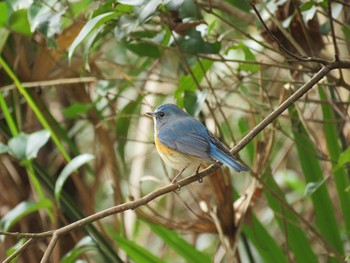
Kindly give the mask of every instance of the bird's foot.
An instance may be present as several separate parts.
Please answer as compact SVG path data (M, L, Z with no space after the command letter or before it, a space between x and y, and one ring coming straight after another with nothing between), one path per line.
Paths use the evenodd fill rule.
M181 188L181 185L178 183L177 178L176 176L171 182L171 184L173 184L177 186L176 190L174 191L176 192L180 192Z
M196 170L195 176L196 174L198 178L198 182L200 183L203 183L203 178L199 171L201 165L199 165Z

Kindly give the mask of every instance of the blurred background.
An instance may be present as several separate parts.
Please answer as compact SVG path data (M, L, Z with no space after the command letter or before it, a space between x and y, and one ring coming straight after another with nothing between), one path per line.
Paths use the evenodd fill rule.
M224 143L231 148L271 112L312 77L321 67L319 63L302 62L287 55L280 46L301 57L308 56L332 60L336 54L342 59L349 59L350 22L350 6L347 1L266 1L256 1L256 7L271 32L280 42L272 41L248 2L235 0L215 1L188 0L56 1L0 0L0 227L1 231L37 233L58 228L101 210L139 198L168 184L177 173L165 165L157 154L153 139L153 121L144 114L167 102L175 103L199 120ZM71 232L60 238L51 256L51 262L345 262L350 257L350 196L349 173L350 151L349 98L350 82L349 69L332 71L309 92L289 108L238 153L237 157L251 168L251 173L236 174L225 166L217 170L201 182L195 182L176 192L164 195L135 210L108 217L78 231ZM29 239L1 235L0 258L6 262L39 262L48 245L49 239Z

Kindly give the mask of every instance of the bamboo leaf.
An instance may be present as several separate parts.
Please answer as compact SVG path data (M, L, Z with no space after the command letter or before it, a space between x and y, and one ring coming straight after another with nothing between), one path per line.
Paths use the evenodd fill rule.
M350 184L349 176L344 166L336 167L337 162L340 158L342 149L341 150L339 139L338 132L336 124L335 124L330 121L335 119L334 112L329 104L322 103L322 109L324 122L323 125L325 135L328 149L332 161L331 163L333 167L334 179L336 186L344 221L348 238L350 241L350 192L345 190ZM326 95L322 87L320 85L319 90L320 98L323 100L327 100Z
M254 245L256 249L264 260L265 263L287 263L289 262L284 252L281 248L271 236L266 229L257 218L255 215L252 215L252 219L250 224L243 224L243 231Z
M164 261L154 255L144 248L140 246L136 243L125 238L117 234L113 233L112 232L112 237L116 240L119 247L126 252L129 257L135 262L137 263L150 262L159 263L163 263Z
M68 178L70 174L80 167L95 158L94 157L94 156L90 154L82 154L74 158L67 164L58 177L55 186L55 196L57 200L59 200L61 195L62 189L64 184Z
M199 262L203 263L207 262L211 262L210 258L206 255L198 250L182 238L174 231L165 228L158 225L148 223L149 227L150 225L151 230L161 238L167 245L173 249L186 260L186 262L192 263L191 262L195 263Z
M313 203L316 220L316 225L326 241L328 242L328 245L340 253L343 254L344 249L342 239L341 241L337 220L336 222L335 213L326 185L322 184L318 188L311 196L312 203ZM291 116L293 131L301 167L306 180L308 183L313 182L319 182L323 180L323 172L318 159L317 158L317 152L305 128L299 118L298 114L293 104L289 109L289 112ZM332 262L338 262L333 259Z
M296 262L300 262L317 263L318 259L312 249L310 242L306 236L305 231L301 228L300 223L294 214L283 206L271 193L270 191L265 191L265 195L268 201L270 209L271 207L276 215L275 217L277 221L282 232L285 232L286 244L288 244L290 250L293 252ZM267 172L263 176L262 180L266 180L266 184L267 184L270 190L279 195L279 197L285 201L286 200L282 191L277 184L271 174Z
M113 18L117 15L115 12L107 12L109 13L104 13L95 17L87 22L86 24L79 33L77 37L76 37L74 41L69 48L68 53L68 57L70 61L71 59L73 54L78 45L82 43L92 31L104 23L105 23Z
M23 201L20 203L10 211L8 212L1 218L0 223L0 228L4 230L5 231L9 230L11 227L21 219L27 215L37 211L44 208L48 209L52 207L52 202L48 199L43 199L38 202L28 201Z

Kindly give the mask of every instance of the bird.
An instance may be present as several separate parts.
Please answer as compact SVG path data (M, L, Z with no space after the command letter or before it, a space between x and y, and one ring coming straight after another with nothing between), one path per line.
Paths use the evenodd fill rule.
M167 103L157 107L154 112L147 112L146 115L152 117L154 121L154 139L157 151L166 164L179 172L171 182L175 183L178 177L186 170L193 172L197 169L197 174L202 162L208 162L216 165L220 165L224 164L232 169L237 173L250 171L248 167L239 162L230 152L228 148L221 143L219 139L212 134L203 124L174 104Z

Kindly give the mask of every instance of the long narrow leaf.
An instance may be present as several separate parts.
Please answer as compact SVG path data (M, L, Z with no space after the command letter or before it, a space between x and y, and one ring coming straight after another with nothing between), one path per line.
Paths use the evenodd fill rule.
M118 246L127 253L127 254L134 262L138 263L149 262L160 263L164 263L164 261L154 255L147 250L135 243L117 234L113 233L111 234L113 237L117 242Z
M300 262L317 263L318 259L312 250L310 243L300 225L295 215L291 212L282 206L279 202L269 191L265 191L265 195L268 201L270 209L271 207L276 215L276 219L282 231L285 232L286 243L288 244L289 248L293 253L296 260L296 262ZM268 172L263 175L267 178L266 183L270 190L271 190L278 194L280 198L285 199L282 191L277 184L274 179ZM282 219L280 215L284 216ZM264 178L261 179L264 180Z
M338 133L337 129L336 124L330 121L335 120L334 114L329 104L322 103L322 107L323 117L324 121L323 126L325 134L327 145L328 150L332 161L332 167L335 168L342 151L338 139ZM345 224L348 239L350 240L350 191L346 191L346 188L350 186L350 181L347 173L344 166L338 169L334 169L334 178L341 207ZM319 92L321 100L325 100L327 99L324 91L322 87L319 87Z
M36 104L32 98L25 89L17 77L0 55L0 64L9 76L14 82L16 86L22 95L26 100L28 104L33 111L40 122L45 129L50 131L51 135L52 138L57 147L67 161L70 161L70 157L69 155L63 146L59 139L54 132L52 128L45 118Z
M344 249L342 240L341 239L337 222L335 216L335 212L326 186L323 182L311 195L311 198L314 208L316 223L317 226L324 238L328 243L329 247L334 248L338 253L343 254ZM302 170L306 180L309 183L317 183L323 181L323 172L318 159L316 150L305 128L300 120L297 112L293 106L289 108L291 116L293 131L294 136Z
M266 229L256 217L255 215L252 215L251 221L249 225L247 224L243 224L243 231L254 245L257 250L263 259L265 263L288 263L288 259L282 249L271 236Z
M158 225L152 224L147 224L149 225L153 232L159 236L167 245L173 249L187 261L185 262L191 262L195 263L199 262L203 263L207 262L211 262L210 258L206 255L203 253L199 251L185 240L179 236L176 232L165 228Z
M57 200L59 200L63 186L69 175L75 171L77 169L86 163L94 159L94 156L90 154L82 154L72 159L62 171L58 177L55 186L55 196Z

